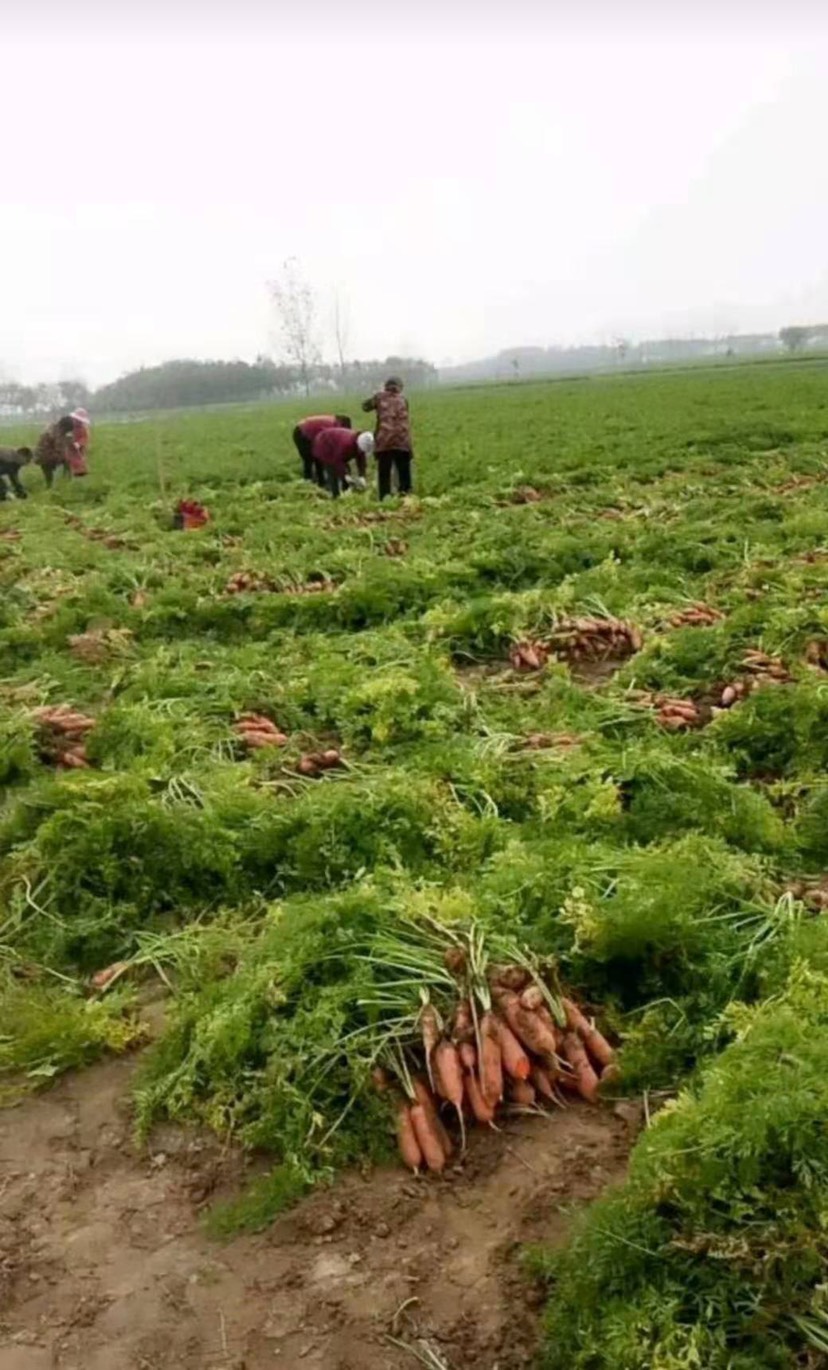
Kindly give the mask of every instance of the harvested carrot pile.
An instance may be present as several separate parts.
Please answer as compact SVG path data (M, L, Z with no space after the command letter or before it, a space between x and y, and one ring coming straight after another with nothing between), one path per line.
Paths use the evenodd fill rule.
M640 630L630 622L609 617L581 617L570 620L564 620L557 627L551 639L551 644L555 652L573 662L588 661L622 660L641 650L643 640Z
M16 542L21 540L22 534L18 529L10 528L0 531L0 541L11 542Z
M724 616L721 612L701 603L696 603L687 608L672 615L669 619L669 625L675 628L693 626L710 626L722 620Z
M408 544L403 539L393 538L388 540L385 545L383 550L385 555L391 557L400 557L405 555L408 551Z
M309 777L315 777L328 770L335 769L344 765L344 760L339 750L334 747L326 750L303 755L297 764L297 768L300 774Z
M758 681L762 680L774 683L786 683L790 681L791 677L783 661L778 657L772 657L766 653L759 650L749 650L745 654L741 664L748 673Z
M828 874L815 879L799 879L792 881L785 890L796 899L801 901L807 908L816 913L828 912Z
M274 581L264 573L249 571L240 571L233 574L226 583L224 593L230 595L246 593L268 593L277 591L277 587Z
M308 581L302 584L289 585L282 587L280 592L287 595L304 595L335 591L338 587L337 583L329 577L321 576L311 577Z
M363 1031L377 1042L372 1058L374 1086L394 1098L397 1139L402 1160L409 1169L441 1171L457 1145L447 1126L456 1121L458 1142L464 1148L467 1123L492 1126L502 1110L565 1106L566 1095L596 1103L601 1082L617 1076L614 1048L572 999L561 994L554 963L535 959L516 945L486 932L476 923L464 928L427 919L401 921L398 931L378 938L366 960L383 971L360 1004L378 1019Z
M503 505L519 505L535 504L543 501L545 497L543 493L535 487L528 485L522 485L515 488L510 494L507 500L499 502Z
M129 629L101 629L70 636L68 642L70 650L75 657L89 664L101 664L111 657L121 654L129 647L133 634Z
M265 716L253 713L248 713L240 716L235 725L236 734L248 749L255 750L267 747L282 747L288 742L287 735L279 730L273 722Z
M524 750L570 749L579 745L585 740L580 736L572 733L547 733L540 732L527 734L520 742L520 746Z
M549 657L549 648L543 643L536 640L526 640L514 644L510 651L510 663L515 670L522 671L537 671L542 669Z
M648 692L631 692L629 697L642 707L655 710L659 724L671 731L679 731L702 725L705 720L697 704L691 699Z
M815 639L808 643L805 652L805 658L809 665L814 666L823 671L828 671L828 639Z
M95 727L95 720L65 706L37 708L31 715L38 727L40 753L43 758L61 767L69 769L87 768L89 764L84 741L86 735Z

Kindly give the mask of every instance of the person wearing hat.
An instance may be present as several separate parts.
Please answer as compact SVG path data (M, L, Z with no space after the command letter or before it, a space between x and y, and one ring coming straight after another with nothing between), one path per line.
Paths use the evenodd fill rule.
M47 486L51 487L56 470L62 467L67 475L82 476L87 474L86 452L90 425L86 411L77 410L72 414L63 416L44 430L37 443L34 460L43 471Z
M319 432L313 443L312 458L326 473L328 487L333 498L339 498L342 485L348 481L350 460L354 460L361 475L365 468L365 461L374 449L374 438L370 433L357 431L343 427L328 427Z
M376 412L375 449L378 467L378 492L380 500L391 493L392 472L396 470L398 492L403 496L412 490L411 464L413 455L408 404L403 394L403 381L397 377L391 377L386 382L383 389L365 401L362 406L363 412Z
M318 415L305 418L293 430L293 441L301 460L303 479L314 480L321 486L325 486L325 471L321 466L314 467L312 452L314 440L325 429L337 427L351 429L351 419L344 415Z

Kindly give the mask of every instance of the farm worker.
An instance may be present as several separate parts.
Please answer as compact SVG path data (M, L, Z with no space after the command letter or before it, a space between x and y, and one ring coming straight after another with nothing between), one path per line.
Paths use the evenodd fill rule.
M5 501L7 497L6 478L8 480L17 498L24 499L28 497L27 492L20 479L20 470L33 459L33 453L30 448L25 446L16 449L8 447L0 447L0 502Z
M316 480L317 484L324 487L325 481L324 471L321 467L314 468L312 456L313 442L320 432L326 429L335 427L350 429L352 420L346 415L318 415L305 418L293 430L293 440L302 462L303 477L307 480Z
M364 470L366 459L374 449L374 438L370 433L357 431L342 427L329 427L320 431L314 441L312 452L313 461L327 474L327 483L333 498L339 498L341 484L345 482L349 473L349 463L353 458L361 475Z
M35 451L35 461L43 471L47 486L52 486L55 472L60 466L68 474L79 476L88 474L85 453L88 440L88 418L86 426L71 415L64 415L47 428L40 436ZM76 431L80 431L83 427L87 429L84 446L80 446L75 436Z
M91 423L87 409L78 406L70 415L73 423L73 440L76 448L85 462L89 443Z
M375 448L378 466L378 491L380 500L391 493L392 470L396 469L398 492L403 495L412 490L411 465L413 457L408 404L402 393L403 381L396 377L391 377L386 382L383 390L366 400L362 406L363 412L376 412Z

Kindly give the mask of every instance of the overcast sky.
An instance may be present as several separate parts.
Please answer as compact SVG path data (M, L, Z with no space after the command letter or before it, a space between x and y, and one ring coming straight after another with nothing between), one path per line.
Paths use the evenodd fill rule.
M356 357L412 351L438 361L471 359L513 345L777 328L787 322L828 320L828 22L805 3L664 3L649 11L635 0L575 5L579 19L562 20L552 0L381 4L376 10L298 0L291 6L224 0L193 6L114 0L99 12L64 3L52 12L31 0L16 13L3 8L3 139L0 233L0 374L30 381L79 374L93 384L174 356L230 357L277 351L265 284L294 255L317 290L325 352L332 356L331 316L337 292L350 321L348 349Z

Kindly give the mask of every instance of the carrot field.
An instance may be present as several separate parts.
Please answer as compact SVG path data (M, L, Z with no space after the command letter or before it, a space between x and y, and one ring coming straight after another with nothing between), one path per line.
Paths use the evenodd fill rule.
M614 1048L616 1065L588 1108L643 1095L649 1116L624 1185L585 1210L563 1252L526 1251L527 1269L547 1283L545 1370L752 1370L828 1364L828 1283L828 364L793 363L412 394L416 497L379 505L372 491L333 500L301 481L290 435L303 404L196 412L94 428L89 477L45 490L39 471L27 469L28 501L0 504L0 1097L6 1105L107 1053L140 1050L133 1107L139 1140L160 1120L204 1126L273 1162L265 1178L210 1218L216 1232L257 1226L345 1166L393 1157L395 1113L409 1073L428 1070L418 1040L427 1003L447 1039L461 983L485 1012L494 964L524 967L553 1008L569 995ZM174 531L172 509L182 496L203 501L212 518L202 530ZM147 1041L146 1006L162 1000L164 1028ZM459 1107L442 1113L457 1148Z

